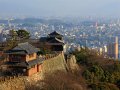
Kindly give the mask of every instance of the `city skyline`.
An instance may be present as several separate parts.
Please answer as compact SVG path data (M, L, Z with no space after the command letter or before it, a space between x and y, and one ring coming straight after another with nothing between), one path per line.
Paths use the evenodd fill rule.
M19 17L23 16L30 17L42 17L40 16L49 17L68 17L66 16L75 17L87 16L108 17L120 17L120 13L119 11L120 5L120 1L118 0L33 0L35 1L31 0L32 1L28 0L0 0L0 16L3 17Z

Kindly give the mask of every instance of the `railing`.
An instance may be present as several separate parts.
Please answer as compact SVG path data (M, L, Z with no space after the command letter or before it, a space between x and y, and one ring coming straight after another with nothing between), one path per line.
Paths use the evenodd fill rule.
M12 80L16 78L19 78L23 76L21 75L18 75L14 76L8 76L4 77L6 76L1 76L0 79L0 83Z
M43 59L41 60L48 60L56 57L60 54L59 53L57 54L48 54L39 58Z
M44 62L44 60L48 60L56 57L60 55L61 54L63 53L61 52L55 52L51 54L47 54L38 58L42 59Z

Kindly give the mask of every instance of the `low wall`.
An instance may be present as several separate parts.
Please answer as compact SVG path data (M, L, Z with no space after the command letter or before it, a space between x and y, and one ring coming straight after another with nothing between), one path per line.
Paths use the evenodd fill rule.
M50 55L49 57L50 58L48 58L43 61L42 68L42 73L44 77L44 74L49 73L51 73L58 70L61 70L66 72L66 64L63 53L59 53L61 54L52 55L54 56Z
M40 57L39 58L43 60L49 60L56 57L60 54L62 53L58 53L56 54L48 54L44 56Z

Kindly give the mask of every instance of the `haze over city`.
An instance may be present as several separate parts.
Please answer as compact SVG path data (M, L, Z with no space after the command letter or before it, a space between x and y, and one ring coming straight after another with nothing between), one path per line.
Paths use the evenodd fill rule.
M0 90L120 90L120 9L120 0L0 0Z
M69 17L67 16L74 17L82 17L86 16L103 17L119 17L120 15L119 9L120 7L120 0L0 0L0 16L3 17L19 17L23 16L30 17L42 17L40 16L47 17Z

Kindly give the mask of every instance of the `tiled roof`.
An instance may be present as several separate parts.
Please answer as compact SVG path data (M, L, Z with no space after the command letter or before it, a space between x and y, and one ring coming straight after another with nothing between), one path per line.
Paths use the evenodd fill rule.
M32 60L27 62L28 61L20 62L7 62L6 65L16 66L23 67L27 67L28 69L35 65L39 64L43 64L42 63L43 60L41 59L34 59L36 60Z
M42 61L44 60L40 59L35 59L37 60L33 60L26 62L27 64L27 68L31 68L33 66L37 64L42 64Z
M40 42L46 42L48 38L49 37L41 37L40 40Z
M27 42L25 43L21 43L19 44L11 50L8 51L8 53L21 54L27 54L25 53L30 54L31 54L39 51L40 50L36 48Z
M57 38L53 38L52 40L48 41L48 43L59 43L63 44L65 43L61 40Z
M62 35L55 31L47 35L52 36L57 35L62 36Z

